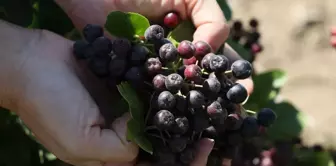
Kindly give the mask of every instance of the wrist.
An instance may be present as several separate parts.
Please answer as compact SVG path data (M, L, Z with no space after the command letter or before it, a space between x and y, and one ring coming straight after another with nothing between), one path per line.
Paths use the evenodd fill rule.
M28 56L36 46L40 38L42 30L32 30L26 29L4 21L0 20L0 36L2 40L0 42L0 48L1 52L0 57L1 58L0 65L0 106L7 108L11 110L16 110L16 106L19 99L18 91L23 81L21 77L22 68Z

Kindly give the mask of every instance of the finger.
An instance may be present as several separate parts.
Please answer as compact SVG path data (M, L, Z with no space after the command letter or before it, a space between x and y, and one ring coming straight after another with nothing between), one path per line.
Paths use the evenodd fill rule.
M231 162L232 160L231 159L223 158L221 165L222 166L231 166Z
M126 144L128 143L126 136L127 128L127 123L128 121L131 117L130 113L128 112L124 114L122 114L124 115L120 117L115 120L114 121L111 126L111 127L116 133L123 143Z
M236 51L231 48L228 44L225 44L223 51L223 53L229 60L231 65L234 61L241 59L242 59ZM246 78L248 79L238 80L237 79L237 83L239 83L243 85L247 90L249 95L251 95L253 91L254 86L253 82L251 78Z
M127 162L133 162L136 157L138 153L138 148L135 144L126 141L127 120L131 117L128 113L122 116L115 121L112 125L112 127L115 131L108 129L102 129L99 127L92 127L89 134L92 140L88 141L92 145L89 145L92 151L90 155L94 158L98 159L103 162L114 162L118 163Z
M210 44L214 52L222 45L227 38L229 33L229 27L226 23L223 13L216 0L188 0L187 9L189 15L190 15L193 22L196 28L197 28L194 34L194 42L199 41L204 41Z
M205 139L200 140L199 144L198 142L197 150L196 154L195 159L190 165L191 166L205 166L207 163L208 157L212 150L214 145L214 140L205 138Z

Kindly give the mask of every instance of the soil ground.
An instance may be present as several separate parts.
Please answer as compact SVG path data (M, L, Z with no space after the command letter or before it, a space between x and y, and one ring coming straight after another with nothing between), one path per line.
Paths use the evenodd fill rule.
M314 143L323 142L328 144L336 142L336 130L335 126L336 112L335 108L336 100L336 50L331 47L329 43L330 37L330 28L336 25L336 0L228 0L233 10L233 19L239 19L246 22L253 17L257 18L260 22L260 31L262 34L261 42L264 46L264 51L260 54L256 63L256 71L263 71L275 68L280 68L287 72L288 76L288 80L282 91L283 98L289 100L299 109L306 113L309 117L309 124L302 134L308 136L307 143Z

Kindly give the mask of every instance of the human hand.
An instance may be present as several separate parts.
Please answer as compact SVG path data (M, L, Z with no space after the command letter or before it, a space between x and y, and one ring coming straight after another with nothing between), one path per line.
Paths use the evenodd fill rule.
M177 12L183 19L191 19L197 29L193 36L194 42L200 41L204 41L210 44L214 52L217 51L227 38L229 33L229 27L226 23L225 18L216 0L141 0L87 0L83 1L75 0L55 0L63 8L75 24L77 28L82 29L87 24L93 24L104 25L107 16L109 12L119 10L119 11L140 13L148 18L152 21L157 21L163 18L166 13L173 11ZM231 59L241 59L239 55L229 46L226 43L224 50L225 54ZM238 81L242 84L247 88L248 93L251 94L253 90L253 83L251 79L247 79Z
M136 158L138 151L138 147L133 144L126 141L126 123L129 117L127 114L119 118L110 125L111 129L102 129L101 125L105 123L99 111L113 111L115 99L99 80L84 67L73 59L72 50L72 42L50 32L37 30L31 31L0 22L0 37L5 40L1 42L1 50L2 50L0 66L0 82L2 89L0 91L0 105L14 111L33 132L40 143L62 160L74 165L82 165L99 166L111 163L124 163L131 162Z

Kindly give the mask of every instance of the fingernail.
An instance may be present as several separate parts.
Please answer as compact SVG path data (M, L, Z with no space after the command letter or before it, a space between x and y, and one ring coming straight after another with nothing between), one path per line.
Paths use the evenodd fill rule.
M200 143L201 145L200 146L203 150L210 151L211 151L213 147L215 142L214 139L207 138L203 138L205 139L202 139Z

